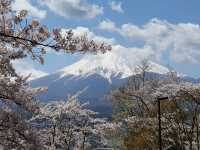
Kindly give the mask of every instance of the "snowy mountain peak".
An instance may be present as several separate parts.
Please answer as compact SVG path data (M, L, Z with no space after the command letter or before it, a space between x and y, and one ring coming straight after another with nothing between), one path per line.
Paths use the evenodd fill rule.
M105 54L89 55L85 56L77 62L58 71L59 75L60 73L60 78L69 75L83 76L87 76L93 74L98 74L102 76L107 79L110 83L112 78L112 77L119 76L121 77L119 78L125 78L130 76L134 74L134 69L139 63L139 61L134 56L132 57L120 56L122 55L113 52L109 52ZM164 74L168 72L168 69L160 65L153 62L150 62L151 68L150 72L155 72L157 73Z

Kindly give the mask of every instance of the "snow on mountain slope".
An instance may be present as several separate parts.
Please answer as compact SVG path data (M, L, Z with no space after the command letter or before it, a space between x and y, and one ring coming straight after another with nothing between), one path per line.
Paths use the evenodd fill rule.
M83 76L87 76L95 73L100 75L105 78L110 82L111 82L111 78L116 76L120 76L120 78L125 78L130 76L134 74L134 68L139 64L141 60L138 60L137 56L131 55L133 56L122 56L115 51L116 52L111 51L113 52L107 52L106 54L88 55L84 56L82 59L77 62L58 71L57 73L59 73L61 78L68 75ZM150 62L151 69L150 72L161 73L159 74L164 74L168 72L168 69L163 66L160 65L151 61ZM115 49L119 48L121 47L115 47Z

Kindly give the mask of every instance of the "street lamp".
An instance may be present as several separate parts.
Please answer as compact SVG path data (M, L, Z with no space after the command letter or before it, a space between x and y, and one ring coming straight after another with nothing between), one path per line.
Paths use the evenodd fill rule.
M157 98L158 110L158 117L159 131L159 150L162 150L162 142L161 129L161 116L160 105L160 101L166 100L169 98L167 97L159 97Z

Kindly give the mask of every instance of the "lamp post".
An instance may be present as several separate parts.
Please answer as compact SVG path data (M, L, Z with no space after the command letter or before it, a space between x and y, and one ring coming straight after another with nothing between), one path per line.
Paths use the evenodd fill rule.
M165 100L169 99L167 98L169 97L159 97L157 98L158 112L158 118L159 132L159 150L162 150L162 141L161 128L161 116L160 105L160 101Z

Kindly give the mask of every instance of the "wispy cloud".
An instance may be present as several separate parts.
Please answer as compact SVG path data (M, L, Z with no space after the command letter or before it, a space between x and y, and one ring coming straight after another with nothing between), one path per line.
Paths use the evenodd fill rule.
M112 10L120 13L123 13L124 11L122 8L122 3L120 2L113 1L109 3L110 6Z
M32 5L30 1L31 0L15 0L12 6L14 10L18 11L23 9L28 10L29 15L33 16L34 17L40 18L41 19L45 18L47 13L46 10L42 10L38 8L37 7Z
M100 6L95 4L91 4L85 0L84 1L82 0L43 0L42 3L43 4L45 5L51 10L55 13L68 19L71 18L86 19L90 19L94 18L99 15L103 14L103 7Z
M31 75L29 79L29 80L33 80L34 79L39 78L48 74L48 73L45 72L40 70L35 69L33 65L29 62L24 60L16 60L18 61L13 61L12 63L17 72L18 73L23 76L26 76Z

